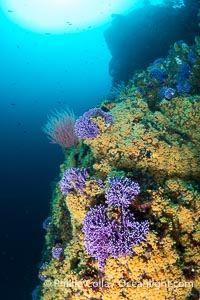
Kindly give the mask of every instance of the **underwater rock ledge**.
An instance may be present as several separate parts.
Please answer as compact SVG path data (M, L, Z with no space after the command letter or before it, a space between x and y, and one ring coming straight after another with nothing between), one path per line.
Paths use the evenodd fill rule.
M199 154L200 142L199 122L200 118L200 99L199 92L200 56L199 45L200 38L196 37L196 44L191 47L181 42L175 44L168 58L163 62L157 62L156 69L166 69L168 78L163 81L151 76L148 70L136 75L115 100L105 99L98 107L91 111L78 121L76 130L82 137L76 146L64 149L65 161L60 167L60 181L56 185L51 205L51 215L44 224L46 231L46 248L39 272L40 283L33 292L33 299L48 300L115 300L151 300L155 299L162 300L199 300L200 286L200 193L199 187L200 171L200 158ZM161 88L171 86L177 91L170 99L158 96ZM191 91L179 91L176 86L182 80L191 83ZM188 67L184 66L184 71L180 79L180 64L189 64L190 71L187 75ZM188 55L191 51L195 54L192 62L187 61ZM104 250L103 267L98 263ZM93 235L87 237L88 245L85 237L88 233ZM143 92L138 89L138 81ZM173 74L177 73L176 82ZM123 244L128 241L125 249ZM157 71L154 75L161 74Z

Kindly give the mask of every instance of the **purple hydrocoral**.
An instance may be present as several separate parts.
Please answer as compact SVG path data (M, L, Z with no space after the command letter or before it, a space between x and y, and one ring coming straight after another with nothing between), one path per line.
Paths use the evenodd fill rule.
M97 182L98 186L100 189L104 189L105 185L104 187L104 182L100 179L98 179Z
M111 225L106 214L107 210L105 206L99 205L100 206L96 206L89 211L86 216L83 223L84 224L83 229L83 231L85 235L85 244L88 254L89 254L97 260L99 265L100 269L103 270L107 257L108 259L109 253L109 242L111 235Z
M62 194L65 195L69 193L71 191L76 190L76 191L78 190L82 192L83 189L85 184L86 178L89 176L87 170L83 168L71 168L64 172L64 173L62 178L60 182L60 189Z
M68 148L77 144L78 140L75 134L74 128L75 122L75 117L73 112L69 110L65 110L59 111L55 110L49 118L48 116L48 120L46 124L43 128L44 133L46 133L51 142L51 143L58 144L63 147Z
M50 216L48 216L44 221L42 224L43 229L46 230L47 230L47 229L51 223L52 221L52 217Z
M140 93L142 94L140 95L144 95L144 91L142 87L141 86L137 86L137 91Z
M125 208L129 206L131 201L135 199L135 195L136 196L140 193L140 189L139 184L134 182L130 179L125 177L120 177L114 176L116 177L110 178L108 180L109 186L105 194L106 202L109 206L120 207Z
M177 89L178 93L182 94L183 93L189 93L191 89L192 86L191 85L188 81L182 81L184 82L179 82L177 85Z
M167 98L165 99L169 100L175 96L175 91L176 93L175 89L166 87L165 85L164 87L162 87L159 93L160 97L163 98Z
M32 300L38 300L39 298L40 287L41 286L37 285L34 290L33 289L31 296L32 294Z
M193 64L193 63L197 61L198 56L195 54L197 53L195 53L191 51L189 52L187 57L189 62Z
M136 221L134 215L127 209L128 210L123 210L123 211L118 221L114 220L111 227L112 231L111 237L109 241L109 251L111 255L115 258L119 257L120 256L132 255L133 253L133 247L139 245L141 242L146 240L146 235L148 234L149 230L149 223L150 222L146 221L140 223Z
M52 255L55 259L59 259L62 253L63 249L60 244L56 244L55 247L52 248Z
M188 77L189 79L189 77L191 73L189 64L185 63L182 63L179 67L178 71L180 79L181 80L186 80Z
M115 258L121 256L132 255L133 252L132 247L138 245L143 241L144 241L149 231L149 222L145 221L140 223L136 221L133 214L128 210L124 210L118 220L116 220L107 216L107 210L104 206L100 205L93 208L88 212L85 218L84 222L83 231L85 235L85 245L88 253L96 259L98 260L98 265L103 272L107 257L110 255Z
M46 268L47 270L48 264L48 262L44 262L41 266L39 270L38 278L43 282L45 281L47 277L45 277L47 276L42 274L42 273Z
M105 123L109 125L113 124L113 122L112 115L105 112L102 109L98 108L94 108L92 109L91 109L78 119L75 124L75 132L77 136L78 137L82 139L89 138L93 138L100 133L100 130L97 125L91 118L94 118L100 116L104 119Z
M159 68L153 68L152 70L151 68L149 75L150 73L150 77L152 77L156 79L159 83L163 83L164 79L167 78L167 71Z

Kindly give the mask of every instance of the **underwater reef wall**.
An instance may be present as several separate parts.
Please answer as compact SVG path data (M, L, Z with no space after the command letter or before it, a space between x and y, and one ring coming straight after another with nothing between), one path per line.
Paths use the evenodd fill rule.
M64 149L65 160L60 167L60 181L56 184L51 205L51 215L44 222L46 244L42 262L39 271L40 283L33 292L33 299L48 300L125 300L173 300L198 300L200 293L200 156L200 132L199 128L200 112L200 37L196 37L194 46L189 46L182 41L175 43L166 59L158 60L150 65L147 70L136 74L114 101L104 99L99 106L88 111L76 121L75 132L79 140L77 145Z
M140 70L146 68L149 63L162 55L166 56L170 45L176 41L181 39L190 44L192 44L195 35L200 34L198 25L199 21L198 12L200 5L199 1L187 0L189 1L184 1L185 5L178 9L171 7L172 1L169 1L168 6L161 6L147 5L135 9L130 13L125 16L119 15L113 15L113 20L111 26L106 30L104 34L107 45L112 57L109 66L109 72L113 79L113 84L115 85L120 83L121 81L126 82L131 78L136 70Z

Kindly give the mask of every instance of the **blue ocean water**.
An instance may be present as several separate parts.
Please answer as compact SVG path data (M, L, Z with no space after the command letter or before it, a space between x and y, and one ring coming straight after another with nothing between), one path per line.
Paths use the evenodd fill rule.
M1 234L1 254L3 271L0 283L5 299L12 299L12 294L17 299L29 299L25 291L31 291L37 278L37 265L40 259L44 235L41 224L48 214L51 195L51 183L59 174L59 166L63 158L62 150L59 146L51 145L41 129L52 109L71 107L77 116L98 102L109 89L111 81L108 72L108 66L110 55L105 43L103 35L103 28L99 28L94 31L71 35L48 35L31 32L14 24L1 13L0 18L0 64L1 68L0 91L0 111L1 115L0 122L1 148L0 162L1 166L1 208L0 212Z
M52 190L53 181L57 179L59 174L59 165L63 159L62 149L58 146L51 145L41 129L52 110L68 107L74 110L75 115L79 116L95 105L108 94L112 84L112 78L109 74L109 64L112 56L104 37L104 31L109 27L110 23L103 24L99 27L78 33L57 35L47 33L39 34L19 26L6 17L0 9L0 116L0 124L1 148L0 154L1 178L0 217L1 239L1 277L0 282L2 299L31 299L31 292L37 283L38 264L41 258L44 239L44 233L42 229L42 222L48 216ZM182 6L183 1L171 1L174 15L177 9ZM169 38L164 36L155 36L165 44ZM199 9L199 1L190 1L191 6L196 3L196 10ZM186 28L179 32L179 39L181 40ZM148 51L154 51L154 45L148 45ZM148 21L143 25L148 27ZM138 53L136 59L141 58ZM174 3L178 6L173 8Z

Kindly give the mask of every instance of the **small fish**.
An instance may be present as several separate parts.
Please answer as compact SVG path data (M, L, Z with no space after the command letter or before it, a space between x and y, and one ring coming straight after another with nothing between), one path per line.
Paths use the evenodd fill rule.
M7 10L7 12L11 13L15 12L12 10Z
M10 103L10 105L15 106L17 104L15 103Z

